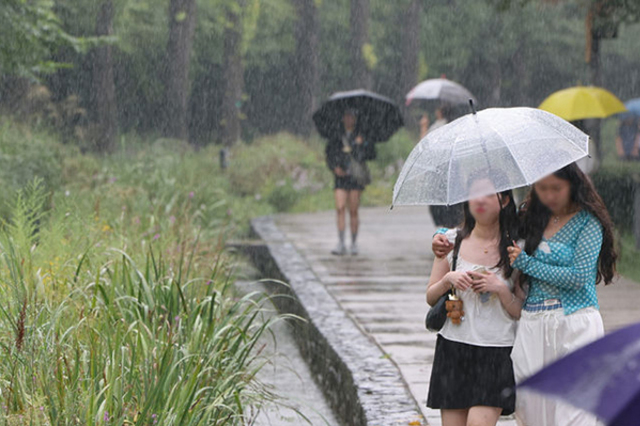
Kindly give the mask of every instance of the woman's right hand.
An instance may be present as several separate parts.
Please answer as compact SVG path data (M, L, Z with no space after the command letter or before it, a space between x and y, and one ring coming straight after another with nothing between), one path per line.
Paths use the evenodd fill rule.
M514 264L516 260L522 252L522 250L514 241L513 246L508 247L507 250L509 255L510 263L512 266Z
M432 250L436 257L441 258L446 257L453 248L453 245L449 241L447 237L443 234L438 234L433 237L432 243Z
M464 291L468 289L473 285L473 281L471 277L465 272L450 271L446 274L445 278L448 283L457 290Z
M336 167L334 170L334 173L339 177L345 177L347 175L345 171L340 167Z

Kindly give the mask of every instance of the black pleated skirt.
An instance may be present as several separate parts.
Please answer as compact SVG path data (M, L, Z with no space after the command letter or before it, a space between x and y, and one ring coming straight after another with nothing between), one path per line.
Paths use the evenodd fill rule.
M342 189L347 191L356 190L360 191L364 191L365 187L357 182L352 176L345 176L341 177L339 176L335 176L335 180L334 189Z
M502 415L508 415L513 413L515 409L515 382L511 357L511 347L484 347L450 341L438 334L427 402L427 406L434 409L466 409L476 406L498 407L503 409Z

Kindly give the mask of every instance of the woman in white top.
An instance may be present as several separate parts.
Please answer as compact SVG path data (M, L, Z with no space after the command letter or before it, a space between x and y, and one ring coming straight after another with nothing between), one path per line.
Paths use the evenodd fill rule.
M501 415L511 414L515 409L514 380L513 369L510 356L515 337L516 321L520 314L524 294L516 284L507 249L516 237L518 220L511 190L471 200L464 204L464 223L460 230L449 231L448 236L455 244L454 250L445 258L435 259L427 291L427 303L432 306L453 287L463 303L464 319L460 324L454 324L449 318L438 335L427 404L431 408L440 409L444 426L495 425ZM476 178L473 185L494 185L488 178ZM452 270L452 264L457 266Z

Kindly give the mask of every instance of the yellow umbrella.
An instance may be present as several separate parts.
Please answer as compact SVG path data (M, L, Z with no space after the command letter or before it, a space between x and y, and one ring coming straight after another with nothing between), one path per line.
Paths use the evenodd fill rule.
M610 92L602 88L591 86L578 86L555 92L548 97L540 104L539 108L552 113L568 121L592 118L605 118L618 113L626 111L624 104L614 95Z

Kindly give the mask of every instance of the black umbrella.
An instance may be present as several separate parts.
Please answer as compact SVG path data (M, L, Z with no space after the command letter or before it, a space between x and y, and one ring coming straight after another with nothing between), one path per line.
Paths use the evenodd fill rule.
M345 110L352 109L357 112L358 127L365 138L372 142L383 142L388 140L404 123L398 106L390 99L378 94L363 89L343 92L336 92L314 113L313 120L320 135L325 138L332 138L340 135L342 131L342 120Z

